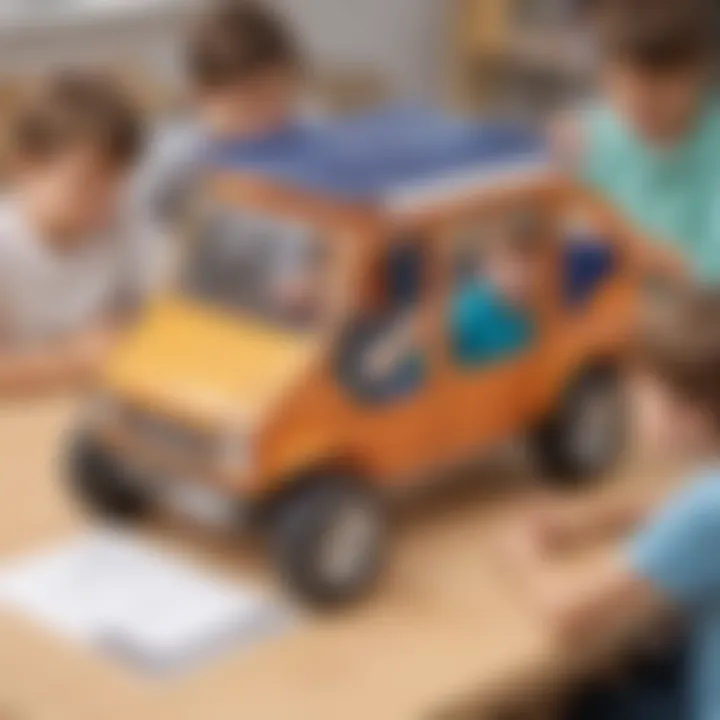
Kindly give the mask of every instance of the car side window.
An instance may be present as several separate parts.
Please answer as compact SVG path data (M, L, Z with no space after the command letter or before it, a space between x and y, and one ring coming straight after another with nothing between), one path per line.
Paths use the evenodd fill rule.
M385 405L412 395L422 386L426 375L425 351L421 328L421 307L424 296L424 282L427 258L426 248L416 238L402 238L391 245L379 264L378 270L383 290L383 300L380 307L353 320L342 339L337 365L340 382L357 400L376 405Z
M332 276L332 256L326 238L312 227L226 208L217 207L199 217L181 285L184 293L226 310L248 313L259 317L264 321L297 331L313 331L320 327L326 315L329 280Z
M541 280L547 234L542 215L529 210L512 209L476 217L459 229L454 240L452 255L452 279L449 292L447 322L452 359L463 368L480 369L520 354L532 344L536 332L534 302Z
M579 215L566 218L562 232L562 262L563 296L565 307L569 309L580 309L593 299L606 283L614 277L620 268L620 263L617 249L607 236L589 220Z
M385 281L387 292L388 303L396 309L403 306L409 306L419 303L422 290L424 268L423 263L423 249L419 243L410 237L393 244L388 250L387 257L387 269Z

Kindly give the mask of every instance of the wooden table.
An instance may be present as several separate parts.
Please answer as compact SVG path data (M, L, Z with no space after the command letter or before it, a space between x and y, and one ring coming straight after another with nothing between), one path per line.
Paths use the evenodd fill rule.
M199 671L177 679L148 679L50 634L16 616L0 615L0 718L11 720L362 720L414 720L433 716L467 697L484 698L516 678L553 675L563 661L521 601L509 589L493 559L490 536L519 500L518 490L490 490L484 482L418 500L398 517L398 538L390 571L376 597L365 606L330 617L310 618L296 631L244 653L222 657ZM72 403L59 401L4 408L0 411L0 561L74 535L87 523L70 503L60 480L59 466L64 434L72 424ZM225 572L264 577L267 571L261 554L249 542L181 528L164 521L142 530Z

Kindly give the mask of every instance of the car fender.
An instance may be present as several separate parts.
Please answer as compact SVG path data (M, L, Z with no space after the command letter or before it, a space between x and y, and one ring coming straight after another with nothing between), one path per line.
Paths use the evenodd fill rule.
M309 436L301 438L296 438L291 442L274 450L272 454L272 459L265 463L260 475L257 491L261 493L276 493L308 477L316 476L329 470L357 477L364 476L362 463L350 453L338 442L326 437Z

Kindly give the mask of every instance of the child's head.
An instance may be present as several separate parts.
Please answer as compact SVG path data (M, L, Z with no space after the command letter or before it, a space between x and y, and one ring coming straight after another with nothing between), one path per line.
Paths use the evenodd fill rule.
M67 74L49 80L19 113L14 132L14 151L16 155L16 194L48 237L69 244L107 226L117 211L127 174L141 147L142 127L133 105L119 88L108 78L95 75Z
M638 134L649 142L661 145L673 143L687 132L700 111L711 86L715 51L715 12L712 0L595 0L592 7L603 63L603 79L606 92L611 102Z
M660 309L648 324L641 345L639 372L633 385L638 439L641 449L659 458L688 459L716 452L720 446L720 315L720 291L703 290L679 299L673 307Z
M545 233L541 222L535 216L527 215L508 218L499 218L489 226L489 232L479 257L478 272L481 279L490 283L504 298L517 305L529 305L535 299L542 274L543 261L546 257L545 248Z
M244 0L219 0L198 21L189 42L187 64L201 119L215 134L235 136L258 136L281 128L291 120L296 111L297 89L300 73L300 56L289 30L275 15L263 7Z

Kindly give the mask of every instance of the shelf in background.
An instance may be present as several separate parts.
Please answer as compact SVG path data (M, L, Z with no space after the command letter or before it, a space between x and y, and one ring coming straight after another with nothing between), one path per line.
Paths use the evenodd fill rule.
M569 3L565 0L452 0L448 4L450 34L447 53L449 104L466 112L510 112L514 114L539 114L586 86L593 66L593 53L591 44L574 22Z

